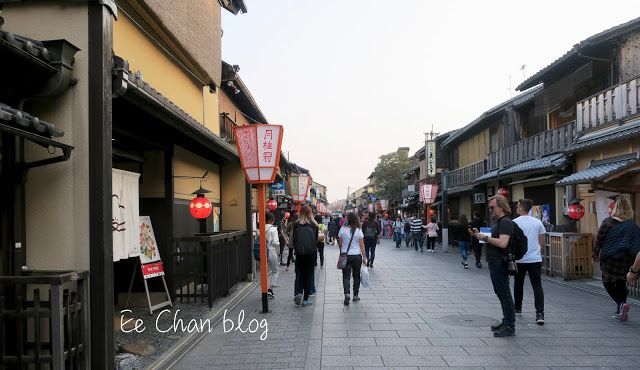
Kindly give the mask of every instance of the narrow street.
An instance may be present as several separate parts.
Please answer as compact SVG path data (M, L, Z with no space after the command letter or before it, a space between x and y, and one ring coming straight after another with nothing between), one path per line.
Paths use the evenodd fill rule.
M375 266L370 272L371 288L361 289L361 301L344 307L342 300L341 272L335 268L337 247L326 246L326 270L316 270L317 292L313 306L297 308L293 302L293 267L287 272L281 271L276 299L269 301L271 314L260 314L259 288L226 316L237 327L241 310L245 315L241 329L251 328L255 333L235 331L225 333L222 322L177 364L174 369L191 369L322 368L341 369L382 367L415 369L426 367L517 368L529 367L546 368L572 367L581 368L640 368L640 309L633 307L628 322L618 322L609 318L615 309L613 303L607 298L552 283L543 283L545 291L545 326L534 323L533 293L527 280L525 284L523 316L517 318L516 338L494 338L488 326L501 317L499 302L493 292L486 267L478 270L471 262L469 270L462 270L458 254L444 253L438 247L435 254L418 252L404 246L397 250L391 240L383 240L377 251ZM249 322L253 319L267 321L268 332L264 341L264 328ZM228 319L227 330L232 327Z

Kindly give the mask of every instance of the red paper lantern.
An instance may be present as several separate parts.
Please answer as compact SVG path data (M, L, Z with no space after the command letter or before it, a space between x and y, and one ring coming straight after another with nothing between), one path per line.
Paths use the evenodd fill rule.
M577 203L572 203L568 208L568 217L572 219L573 220L579 220L583 217L585 213L585 209L581 204Z
M191 214L194 218L199 219L205 219L211 214L212 210L212 206L210 201L206 197L199 195L190 202L189 209Z
M267 210L268 210L271 212L275 211L277 209L278 205L276 201L277 200L271 199L267 202L266 206Z
M428 211L428 214L429 218L434 216L436 215L436 211L435 210L430 208Z
M509 199L509 189L505 187L502 187L498 189L497 194L498 195L504 196L505 198Z

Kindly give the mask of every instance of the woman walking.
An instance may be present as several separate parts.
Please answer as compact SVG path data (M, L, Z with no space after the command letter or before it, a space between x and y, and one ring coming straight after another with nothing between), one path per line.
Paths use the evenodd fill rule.
M376 246L380 243L380 239L381 229L380 224L376 221L374 212L370 212L368 216L368 220L362 225L362 229L364 237L364 243L366 252L365 254L367 258L368 263L365 265L368 267L373 267L373 263L375 258L375 254ZM356 219L357 222L357 216Z
M313 293L313 285L314 261L316 260L318 233L318 227L313 217L311 208L308 205L302 208L299 219L293 226L292 237L292 242L296 255L296 259L295 263L296 273L301 279L301 283L302 295L298 292L295 297L295 304L305 306L313 304L309 300L309 295Z
M294 249L293 245L291 241L292 231L293 233L293 227L298 219L298 214L294 213L289 217L286 229L287 238L289 242L288 245L288 255L286 265L286 271L289 271L290 264L292 261L295 263L294 253Z
M475 258L475 264L477 268L482 268L481 258L482 254L482 245L477 238L472 238L471 244ZM473 218L471 222L471 229L475 229L480 230L483 225L483 222L478 212L473 212Z
M341 253L347 253L347 264L342 270L343 275L344 305L349 305L350 297L350 282L351 274L353 277L353 301L356 302L360 300L359 296L360 280L360 271L363 261L365 264L368 262L365 256L364 235L360 227L358 219L355 213L349 213L347 216L347 221L344 227L340 231L338 237L338 243Z
M467 261L468 257L470 236L469 231L469 225L468 220L465 214L460 214L456 231L456 238L462 259L461 263L464 269L468 269L468 265Z
M629 269L633 265L635 257L640 250L640 229L634 221L634 213L630 201L625 198L618 196L610 217L605 219L599 229L593 252L594 263L599 260L602 273L602 281L607 292L616 303L616 313L611 317L623 321L627 321L630 306L627 302L627 295L626 276Z
M427 250L431 252L432 253L434 252L435 248L436 241L438 237L438 233L439 228L436 222L436 218L431 216L430 223L426 225L425 230L426 228L427 240Z
M318 226L319 233L318 235L317 250L320 261L320 267L322 270L324 263L324 244L325 246L324 236L326 229L325 225L322 222L322 216L318 215L317 214L314 218Z
M328 230L329 240L328 240L331 245L335 245L335 239L337 238L338 234L340 228L335 218L331 217L328 226Z

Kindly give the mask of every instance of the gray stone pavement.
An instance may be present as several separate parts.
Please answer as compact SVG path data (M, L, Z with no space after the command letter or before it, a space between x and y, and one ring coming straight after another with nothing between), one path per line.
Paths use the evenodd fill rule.
M260 293L258 288L226 316L238 326L238 315L243 309L245 316L241 329L246 330L251 319L266 320L268 325L267 340L260 340L263 328L254 333L234 331L225 334L221 323L173 368L178 369L260 369L264 368L321 369L389 368L406 369L442 367L490 369L535 367L553 369L567 367L586 369L640 368L640 309L632 308L629 322L619 322L608 318L615 310L615 304L609 299L565 286L543 282L545 293L545 326L538 326L534 321L533 294L529 282L525 283L523 316L517 318L516 337L494 339L488 325L502 316L499 301L493 292L486 268L478 269L471 264L467 271L461 268L459 255L452 253L421 253L405 247L396 250L391 240L384 240L377 250L375 267L371 271L371 288L361 288L361 301L344 307L340 271L335 268L338 253L336 247L326 246L326 270L316 270L317 292L312 306L296 307L293 302L293 265L290 272L282 272L276 299L270 301L270 313L261 315Z

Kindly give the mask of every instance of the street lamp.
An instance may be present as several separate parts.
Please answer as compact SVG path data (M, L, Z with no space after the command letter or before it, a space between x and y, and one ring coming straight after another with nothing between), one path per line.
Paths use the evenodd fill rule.
M258 193L260 253L261 288L263 313L268 313L268 299L267 295L268 287L266 267L267 261L265 218L265 200L266 184L272 184L276 176L280 158L283 130L282 125L251 124L247 125L234 127L234 135L236 139L236 144L240 157L241 165L248 183L257 185Z

